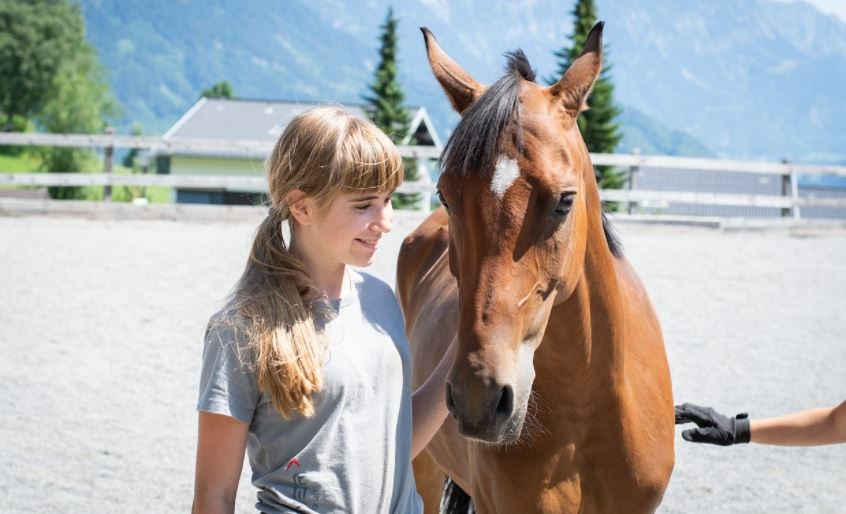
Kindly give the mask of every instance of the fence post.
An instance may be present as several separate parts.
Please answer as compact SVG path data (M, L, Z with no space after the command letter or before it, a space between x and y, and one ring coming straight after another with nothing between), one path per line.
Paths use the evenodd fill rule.
M114 147L111 142L104 150L104 164L103 171L109 178L111 174L113 166L113 157ZM111 201L112 192L111 189L111 185L108 184L104 186L103 193L103 201ZM114 128L109 126L105 130L105 134L110 135L114 135Z
M141 174L147 175L149 171L149 152L146 150L140 150L137 155L137 159L140 167ZM147 186L142 186L140 190L141 192L141 197L148 199L147 192Z
M799 203L799 194L798 175L791 164L789 168L790 173L789 178L791 189L790 189L792 208L792 212L793 218L797 220L801 219L801 209Z
M417 168L418 180L422 182L428 186L431 182L428 168L423 162L428 159L422 157L417 159ZM421 194L420 200L421 204L420 208L425 214L431 211L431 187L427 187Z
M781 196L791 198L791 207L781 209L781 217L787 217L792 216L797 219L799 218L798 191L797 177L796 177L790 162L788 159L782 159L782 164L786 165L787 171L781 175Z
M639 172L639 167L635 164L629 167L629 172L628 189L630 193L634 189L635 185L635 174ZM627 213L632 215L635 203L630 200L627 203ZM632 155L637 156L641 154L639 148L634 148L632 151Z

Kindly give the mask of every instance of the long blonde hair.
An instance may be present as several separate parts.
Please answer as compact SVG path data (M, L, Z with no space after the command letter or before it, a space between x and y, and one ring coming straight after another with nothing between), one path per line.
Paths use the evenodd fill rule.
M310 110L293 118L281 135L265 165L269 189L270 211L257 230L245 271L233 291L230 305L237 313L246 336L259 389L268 392L274 405L287 420L294 411L308 417L314 414L314 394L321 391L325 344L315 324L315 316L325 314L319 302L313 302L323 294L314 285L302 263L290 254L283 238L282 222L288 220L292 233L297 228L286 199L289 192L297 188L314 200L321 214L340 193L355 191L390 191L399 186L403 177L402 159L392 141L369 121L357 117L338 107L327 106Z

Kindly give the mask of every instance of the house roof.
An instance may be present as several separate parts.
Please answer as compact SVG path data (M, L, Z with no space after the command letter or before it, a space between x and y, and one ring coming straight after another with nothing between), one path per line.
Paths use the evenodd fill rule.
M240 142L255 142L266 141L270 143L276 140L292 118L308 109L327 104L280 101L233 99L210 99L203 97L194 104L162 137L166 140L190 140L195 139ZM412 108L412 123L409 133L401 144L407 144L413 137L417 145L431 145L440 147L440 141L424 107ZM354 115L367 118L362 105L342 105Z

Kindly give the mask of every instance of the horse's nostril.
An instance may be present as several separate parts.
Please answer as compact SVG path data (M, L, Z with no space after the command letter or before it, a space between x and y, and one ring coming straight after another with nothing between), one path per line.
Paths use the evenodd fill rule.
M451 385L448 381L445 385L445 396L446 404L447 408L451 415L455 416L455 404L452 395Z
M513 411L514 403L514 396L512 386L504 386L501 392L501 396L496 408L496 415L498 416L510 417Z

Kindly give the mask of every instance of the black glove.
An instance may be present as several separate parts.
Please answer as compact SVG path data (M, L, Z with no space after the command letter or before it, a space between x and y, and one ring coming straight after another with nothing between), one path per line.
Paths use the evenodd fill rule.
M731 418L721 414L710 407L703 407L689 403L685 403L679 406L675 406L675 424L694 422L699 428L682 431L682 437L688 441L714 444L724 446L743 443L749 443L751 438L750 425L747 413L741 413Z

